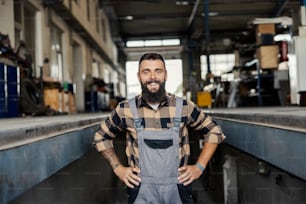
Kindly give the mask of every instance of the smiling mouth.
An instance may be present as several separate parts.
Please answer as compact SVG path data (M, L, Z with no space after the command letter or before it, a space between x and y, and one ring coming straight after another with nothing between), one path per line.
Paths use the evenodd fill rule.
M150 90L155 92L156 91L160 88L160 83L156 81L150 81L148 82L147 83L147 88Z
M147 81L146 85L147 84L148 85L153 84L157 84L161 83L157 80L149 80L151 81Z
M156 89L154 88L159 88L159 83L151 83L147 84L147 87L149 88Z
M159 83L153 82L151 83L149 83L146 85L153 86L159 85Z

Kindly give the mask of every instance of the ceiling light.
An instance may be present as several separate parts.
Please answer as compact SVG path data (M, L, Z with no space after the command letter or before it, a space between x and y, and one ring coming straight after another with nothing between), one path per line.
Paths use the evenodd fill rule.
M133 18L135 17L128 15L130 16L127 16L119 17L119 20L129 20L127 21L132 20L135 19Z
M126 44L127 47L144 47L144 41L142 40L136 40L134 41L127 41Z
M230 38L224 38L222 44L223 42L223 45L227 47L231 45L232 42Z
M219 12L210 12L208 13L210 17L217 16L219 15ZM205 16L205 13L203 12L202 11L201 16Z
M177 0L176 3L176 5L185 5L183 6L189 5L189 1L185 0Z

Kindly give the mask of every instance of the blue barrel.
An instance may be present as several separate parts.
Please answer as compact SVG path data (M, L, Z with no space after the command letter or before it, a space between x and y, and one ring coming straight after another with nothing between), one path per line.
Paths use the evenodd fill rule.
M16 117L20 116L20 101L19 97L16 97L12 98L8 98L7 101L8 101L7 108L7 117Z
M0 79L0 98L6 98L7 93L6 88L6 82L5 81L1 81Z
M10 82L15 82L15 83L19 82L19 68L15 66L7 65L7 81Z
M0 80L6 81L5 80L5 74L6 76L5 65L2 63L0 63Z
M20 96L19 92L20 88L19 72L19 68L17 67L12 66L8 65L7 68L7 94L8 98L15 98Z
M7 113L8 117L16 117L20 116L20 84L19 67L7 65L7 101L8 99L7 108L8 112Z
M4 64L0 63L0 98L5 98L6 96L6 68Z
M0 118L9 117L16 117L20 116L20 84L19 67L8 65L1 63L0 64Z
M7 68L7 90L8 98L16 98L20 97L20 85L19 68L17 67L8 65Z
M0 80L0 118L6 117L7 111L7 99L6 95L7 95L5 86L5 81Z
M0 118L8 117L7 116L7 95L6 78L7 75L6 70L6 66L2 63L0 63Z
M4 118L7 117L8 113L7 103L7 99L5 98L0 98L0 118Z

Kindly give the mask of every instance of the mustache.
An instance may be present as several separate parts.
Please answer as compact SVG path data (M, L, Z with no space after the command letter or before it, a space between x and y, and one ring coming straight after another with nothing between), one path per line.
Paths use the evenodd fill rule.
M156 83L160 84L161 83L160 80L148 80L150 81L146 81L145 84L147 85L152 83Z

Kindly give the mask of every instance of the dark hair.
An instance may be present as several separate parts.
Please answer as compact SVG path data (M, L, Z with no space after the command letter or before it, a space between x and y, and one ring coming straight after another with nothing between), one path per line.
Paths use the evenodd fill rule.
M163 56L157 53L147 53L143 55L142 55L139 61L139 66L143 60L161 60L165 66L165 62L163 57L161 57Z

